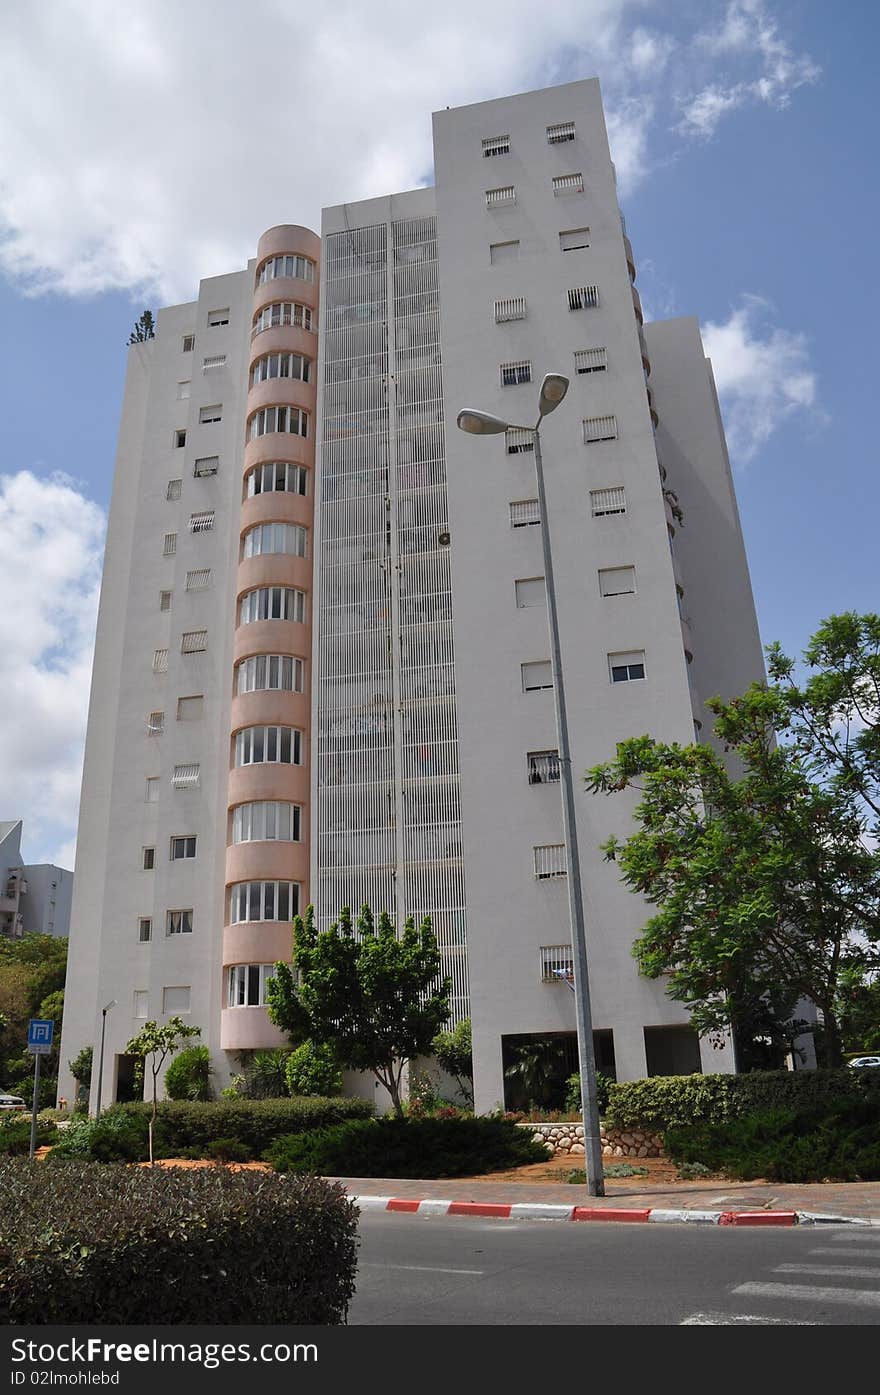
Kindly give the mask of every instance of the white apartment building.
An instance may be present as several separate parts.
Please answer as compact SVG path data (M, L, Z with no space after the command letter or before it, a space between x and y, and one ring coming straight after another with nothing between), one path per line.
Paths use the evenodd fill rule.
M21 851L22 820L0 821L0 937L19 938L26 934L35 933L66 937L68 932L73 883L73 872L50 864L24 864Z
M453 1017L472 1017L477 1109L503 1103L510 1051L525 1038L557 1038L574 1057L575 1019L549 640L531 433L472 438L454 429L459 409L476 406L526 427L535 420L538 385L547 371L570 378L568 398L541 428L574 772L613 756L616 741L644 731L664 740L712 739L703 697L738 693L765 671L715 388L695 319L643 326L632 249L622 226L597 81L591 80L435 114L435 186L325 210L321 238L287 225L267 232L246 271L202 283L198 303L159 312L156 340L131 350L105 570L84 777L62 1061L93 1041L109 1000L105 1101L126 1090L125 1042L143 1017L187 1011L212 1051L219 1084L236 1068L236 1052L277 1042L261 1001L271 963L289 954L289 916L310 896L324 925L345 905L432 918L453 985ZM576 802L598 1067L622 1078L693 1069L732 1070L733 1050L699 1042L661 984L640 980L630 948L648 912L598 852L609 833L626 834L632 804L579 793Z

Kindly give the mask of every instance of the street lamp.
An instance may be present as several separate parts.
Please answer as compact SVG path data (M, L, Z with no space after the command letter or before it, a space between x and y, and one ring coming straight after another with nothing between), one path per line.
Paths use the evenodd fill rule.
M543 473L540 437L541 421L562 402L570 381L562 374L547 374L541 383L538 420L534 427L518 427L491 414L473 409L463 409L456 418L459 428L473 435L499 434L510 429L529 431L533 435L546 591L550 632L554 698L558 741L570 918L572 937L575 998L587 1186L590 1196L605 1195L583 907L572 775L550 539Z
M99 1063L96 1120L100 1117L102 1097L102 1085L104 1050L105 1040L106 1018L108 1012L117 1005L117 1000L111 1000L107 1005L102 1008L102 1024Z

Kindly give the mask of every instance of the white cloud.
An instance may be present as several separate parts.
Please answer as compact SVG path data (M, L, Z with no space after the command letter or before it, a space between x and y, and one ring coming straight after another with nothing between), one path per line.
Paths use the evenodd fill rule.
M744 463L750 460L776 429L795 414L809 411L815 417L816 379L811 367L806 336L770 324L772 304L756 295L744 295L725 323L708 322L701 328L704 346L711 361L724 412L727 438L732 458Z
M0 771L2 775L2 818L23 818L23 852L29 862L50 861L70 867L76 823L105 524L103 511L79 492L74 481L60 473L41 480L28 470L0 476L0 594L5 600L0 612L0 650L4 677L0 729Z
M661 24L664 9L675 18L672 2L649 5L657 24L642 24L650 0L553 0L536 20L532 0L451 0L415 15L410 0L327 0L307 13L285 0L154 0L125 8L110 0L44 0L0 9L0 127L5 135L0 186L0 268L30 293L53 289L76 295L121 288L164 303L192 297L200 277L242 266L262 229L287 220L318 226L321 206L421 184L432 166L430 111L584 76L600 75L621 193L625 196L657 161L648 151L662 112L682 109L687 132L711 135L721 111L742 103L734 84L746 84L754 99L778 105L815 69L792 53L756 2L711 6L717 21L695 42L680 45ZM725 70L731 61L742 67L734 79Z

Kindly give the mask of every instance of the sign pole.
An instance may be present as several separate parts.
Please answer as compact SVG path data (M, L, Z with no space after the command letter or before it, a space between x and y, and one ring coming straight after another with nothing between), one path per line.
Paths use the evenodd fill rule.
M40 1073L41 1053L34 1053L34 1079L29 1156L30 1160L34 1160L35 1154L39 1089Z

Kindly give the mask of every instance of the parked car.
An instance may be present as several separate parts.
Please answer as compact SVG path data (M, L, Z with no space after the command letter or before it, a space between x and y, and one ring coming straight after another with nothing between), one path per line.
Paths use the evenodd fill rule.
M870 1067L880 1067L880 1055L860 1056L847 1063L853 1068Z
M0 1110L26 1110L27 1106L24 1100L20 1097L5 1093L0 1093Z

